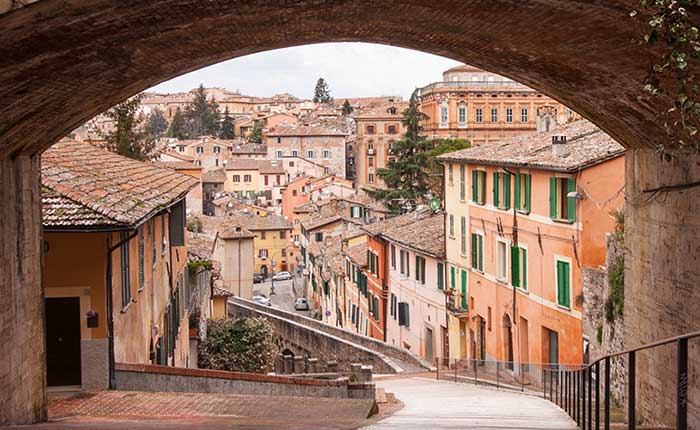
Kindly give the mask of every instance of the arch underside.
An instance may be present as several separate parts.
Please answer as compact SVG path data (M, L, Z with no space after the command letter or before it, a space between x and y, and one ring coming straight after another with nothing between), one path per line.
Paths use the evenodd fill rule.
M355 41L379 43L415 49L455 59L513 78L560 101L594 122L627 147L652 147L669 139L656 119L655 108L637 100L651 60L646 48L633 42L639 35L639 23L629 17L629 5L624 0L532 0L518 3L511 0L445 0L441 2L421 0L347 0L283 1L121 0L42 0L0 15L0 101L0 157L20 153L34 153L43 150L90 118L126 98L163 81L224 60L266 50L322 42Z

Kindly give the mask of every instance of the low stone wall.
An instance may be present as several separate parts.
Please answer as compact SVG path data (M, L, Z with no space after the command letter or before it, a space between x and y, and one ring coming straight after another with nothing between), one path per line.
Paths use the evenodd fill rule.
M294 322L304 326L347 341L359 346L375 351L391 359L399 360L417 368L434 371L435 367L430 363L422 359L409 351L398 348L381 341L354 333L322 322L317 320L293 313L269 307L263 306L253 302L238 298L234 297L229 299L230 309L237 304L242 304L248 307L267 314L271 314ZM375 373L382 373L380 369L374 368ZM321 354L314 354L318 356Z
M248 301L240 299L229 302L229 314L236 317L266 317L272 324L275 332L279 339L281 350L286 349L292 350L294 355L301 356L306 355L319 358L325 361L335 361L337 365L337 370L343 372L350 372L352 364L359 363L373 366L374 373L391 374L403 373L403 369L388 357L378 352L309 326L297 322L286 316L294 314L283 312L284 315L278 315L276 310L267 307L255 305Z
M353 383L347 378L326 380L248 373L183 368L138 364L116 363L116 389L127 391L216 393L223 394L282 396L336 398L355 398L374 399L375 393L374 383L369 382Z

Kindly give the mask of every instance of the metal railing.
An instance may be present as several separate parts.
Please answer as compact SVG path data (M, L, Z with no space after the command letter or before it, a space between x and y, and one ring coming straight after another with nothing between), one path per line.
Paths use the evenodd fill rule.
M543 375L543 391L545 398L557 404L575 420L581 429L601 429L601 424L605 430L610 429L611 417L611 364L615 357L627 357L627 393L626 416L627 428L634 430L637 425L636 382L638 354L643 351L675 344L677 350L675 387L676 397L676 429L683 430L688 428L688 340L700 337L700 331L687 334L667 339L605 356L579 369L547 368Z

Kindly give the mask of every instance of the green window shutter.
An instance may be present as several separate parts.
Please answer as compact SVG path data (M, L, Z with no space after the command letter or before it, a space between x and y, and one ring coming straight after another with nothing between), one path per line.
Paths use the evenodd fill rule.
M557 261L557 270L558 304L565 307L570 307L570 296L569 273L570 268L569 263L561 261Z
M531 177L530 173L523 176L525 180L524 186L525 198L525 209L528 214L531 210Z
M555 219L557 218L557 181L556 177L551 177L550 180L550 218Z
M399 301L398 306L399 326L404 326L408 327L409 325L410 318L409 313L409 307L408 303L404 302L400 302Z
M456 270L454 266L450 268L450 282L451 280L450 287L453 289L455 289L456 285Z
M521 263L522 269L522 279L520 279L520 283L522 288L527 291L527 250L521 248L519 251L521 258L519 262L520 265Z
M485 171L481 171L480 173L479 171L481 191L480 195L480 199L479 203L484 205L485 201L486 181L486 173Z
M511 175L508 173L504 173L504 195L505 201L504 203L505 209L510 209L511 205L511 183L510 179Z
M523 177L523 175L518 173L514 175L514 208L517 210L523 209L520 204L521 200L521 181Z
M471 260L472 268L478 268L477 261L477 235L472 233L471 238Z
M466 310L467 308L467 274L465 270L461 270L461 307Z
M474 202L478 202L478 171L476 170L472 170L472 201Z
M516 246L511 246L511 282L514 287L520 287L520 281L519 277L520 277L519 265L520 261L519 258L519 254L520 248Z
M443 263L438 262L437 265L437 277L438 289L443 290L444 290L444 267Z
M568 197L568 219L571 223L576 221L576 197ZM576 192L576 180L573 178L569 178L567 182L568 184L568 193Z
M493 204L495 207L499 207L499 173L494 171L493 176Z
M477 235L478 239L478 252L479 266L479 270L483 272L484 269L483 264L483 238L481 235Z

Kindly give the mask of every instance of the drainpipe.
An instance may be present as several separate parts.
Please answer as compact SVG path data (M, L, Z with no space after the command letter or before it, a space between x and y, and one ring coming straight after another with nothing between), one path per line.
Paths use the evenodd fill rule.
M135 230L131 235L108 248L106 258L107 258L106 281L106 295L108 344L108 362L109 384L109 389L115 389L115 364L114 341L113 301L112 274L112 252L119 248L126 243L127 243L138 235L138 230Z
M511 345L513 351L513 360L515 363L515 351L518 350L518 358L522 360L522 352L520 349L520 332L517 320L516 308L517 298L516 287L513 286L512 304L513 308L512 312L513 318L511 323L513 328L516 333L516 338L518 346L516 349L515 345ZM512 246L518 247L518 235L517 212L516 205L513 203L513 216L512 239ZM507 169L503 169L515 178L516 173ZM524 192L521 187L521 193ZM511 265L512 267L512 260Z

